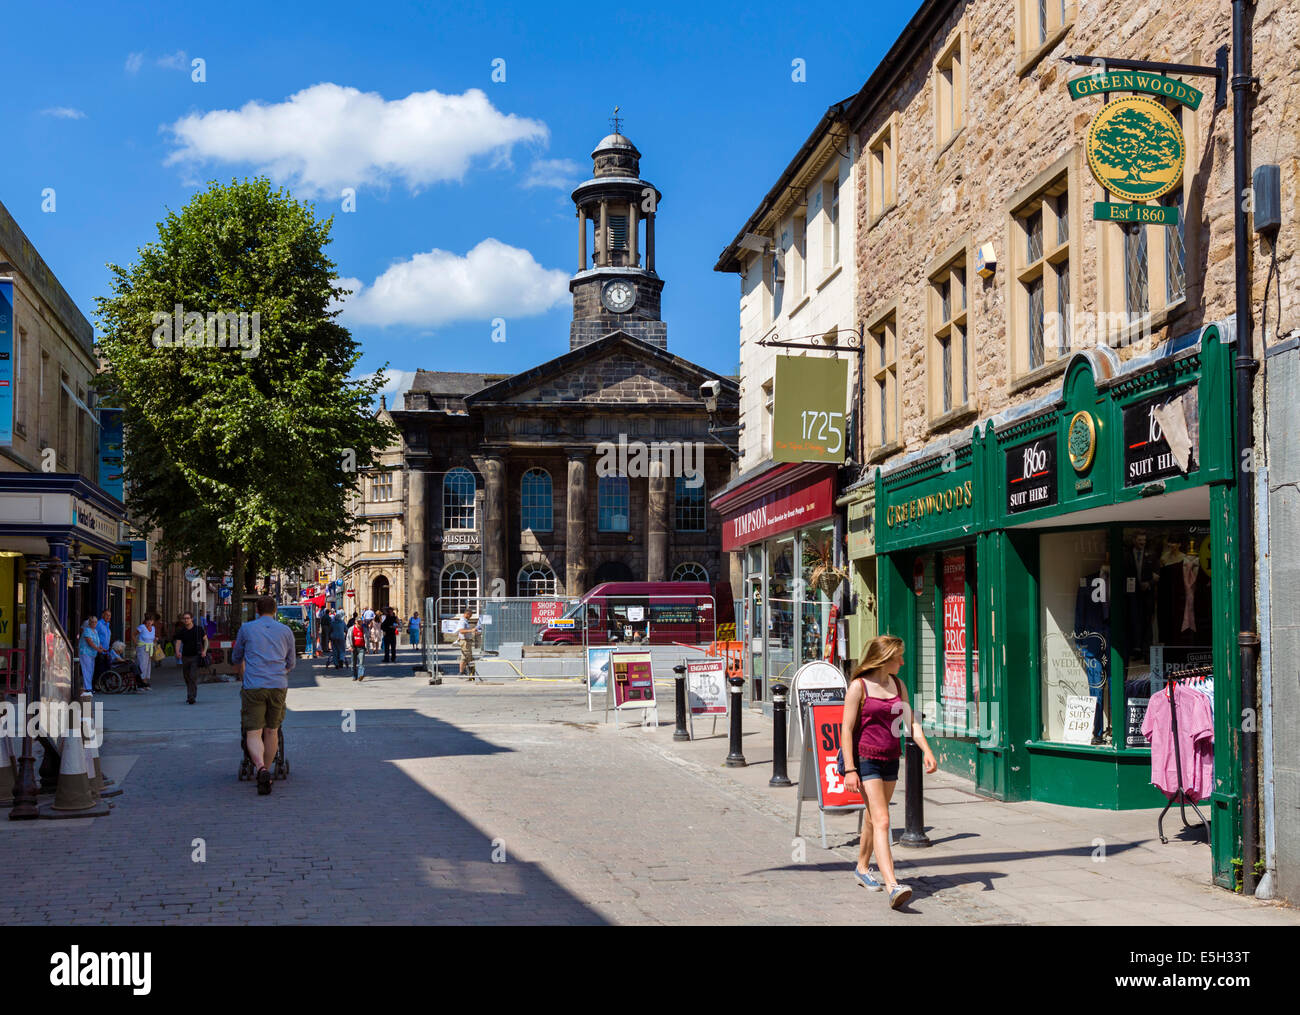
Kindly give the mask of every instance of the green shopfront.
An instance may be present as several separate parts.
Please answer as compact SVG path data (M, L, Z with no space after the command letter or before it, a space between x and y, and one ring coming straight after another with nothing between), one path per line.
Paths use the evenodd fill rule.
M1212 703L1214 787L1201 809L1210 819L1215 881L1229 888L1240 841L1238 712L1235 465L1231 373L1231 327L1213 326L1165 344L1156 354L1124 363L1107 347L1076 355L1065 369L1060 389L1031 404L1017 407L880 471L875 480L875 538L881 631L903 636L908 644L904 675L943 770L968 777L990 797L1113 809L1163 807L1167 797L1151 783L1151 751L1141 730L1148 701L1170 676L1181 675ZM1176 807L1164 821L1167 832L1180 826Z

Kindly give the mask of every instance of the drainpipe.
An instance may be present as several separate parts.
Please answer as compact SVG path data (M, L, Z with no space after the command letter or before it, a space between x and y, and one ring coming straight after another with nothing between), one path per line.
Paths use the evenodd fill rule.
M1232 0L1232 73L1233 111L1235 300L1236 332L1236 445L1239 451L1253 448L1253 386L1258 363L1254 356L1249 267L1249 234L1245 198L1249 184L1249 151L1252 77L1250 73L1248 0ZM1238 640L1242 717L1247 709L1256 712L1257 677L1256 670L1260 641L1257 629L1255 579L1254 482L1239 474L1237 484L1240 630ZM1243 725L1241 765L1243 895L1253 896L1257 882L1255 867L1258 856L1258 774L1256 722Z

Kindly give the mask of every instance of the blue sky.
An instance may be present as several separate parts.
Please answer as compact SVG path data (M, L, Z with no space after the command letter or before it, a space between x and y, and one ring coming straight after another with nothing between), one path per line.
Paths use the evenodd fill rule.
M656 240L670 350L723 373L734 372L738 358L738 280L711 270L718 254L744 223L829 104L856 92L910 17L913 4L860 4L849 13L768 1L706 7L676 2L638 9L623 5L495 4L485 11L469 5L239 2L206 5L121 2L98 4L47 2L7 8L0 47L7 87L6 158L0 161L0 197L88 318L107 283L106 262L130 263L168 207L178 210L205 181L266 173L334 218L332 255L341 276L363 284L343 318L364 348L360 369L521 370L568 350L568 278L577 266L577 227L568 193L591 172L590 154L618 103L626 132L642 151L642 175L663 192ZM506 319L506 342L492 342L490 320ZM806 60L806 82L791 81L794 59ZM340 210L347 184L355 188L355 212ZM54 212L41 211L45 189L54 190ZM194 82L194 59L202 59L204 82Z

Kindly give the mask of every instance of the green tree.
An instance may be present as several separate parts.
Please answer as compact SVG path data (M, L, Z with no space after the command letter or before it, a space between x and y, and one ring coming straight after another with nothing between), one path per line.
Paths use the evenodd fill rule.
M138 520L163 532L162 551L204 569L233 568L235 597L259 571L298 566L331 553L353 533L347 499L358 483L358 471L372 464L394 434L369 408L383 381L382 372L367 381L349 379L361 353L347 330L337 322L336 300L348 292L336 285L335 265L324 253L333 219L316 220L313 210L259 178L223 186L215 182L157 225L158 239L139 250L136 262L126 269L110 263L110 295L97 298L101 353L107 364L98 386L108 402L124 408L124 469L129 509Z
M1143 179L1144 175L1160 170L1167 170L1174 166L1182 147L1176 133L1169 126L1137 108L1128 107L1115 114L1095 135L1099 144L1097 156L1102 163L1127 172L1123 182L1130 185L1148 186Z

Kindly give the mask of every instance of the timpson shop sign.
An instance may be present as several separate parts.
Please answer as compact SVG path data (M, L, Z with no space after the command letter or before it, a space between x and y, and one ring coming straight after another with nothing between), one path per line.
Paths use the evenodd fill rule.
M889 505L886 511L885 525L890 529L932 515L938 515L972 505L972 480L967 480L948 489L914 498L899 504Z

